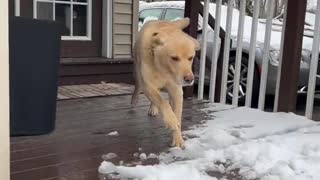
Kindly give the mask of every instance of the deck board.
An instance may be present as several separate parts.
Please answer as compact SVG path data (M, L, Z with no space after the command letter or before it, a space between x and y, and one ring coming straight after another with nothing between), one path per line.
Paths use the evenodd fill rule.
M127 163L135 161L133 155L141 146L144 153L158 153L169 149L170 139L169 131L165 129L163 123L160 119L147 116L149 105L147 99L142 96L140 101L137 107L131 109L130 100L130 96L125 95L123 96L118 96L78 99L59 101L57 111L56 130L52 133L48 135L25 137L15 137L11 138L11 180L36 180L45 179L84 180L99 179L97 169L102 160L101 155L111 152L117 153L118 157L112 160L116 164L121 160ZM207 105L205 102L194 100L185 101L183 119L183 129L187 129L190 126L199 123L207 115L200 110ZM119 132L119 136L105 136L110 132L115 130Z

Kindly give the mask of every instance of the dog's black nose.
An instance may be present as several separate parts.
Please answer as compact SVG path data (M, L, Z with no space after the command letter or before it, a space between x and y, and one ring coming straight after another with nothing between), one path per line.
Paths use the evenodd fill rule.
M192 75L186 75L188 76L184 76L184 80L186 83L190 83L193 82L194 78L194 76Z

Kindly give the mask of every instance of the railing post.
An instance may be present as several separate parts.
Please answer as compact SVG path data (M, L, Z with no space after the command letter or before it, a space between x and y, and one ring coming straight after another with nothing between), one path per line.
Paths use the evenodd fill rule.
M185 0L185 17L189 17L190 19L190 26L188 26L185 30L186 33L195 38L197 38L198 24L198 16L200 4L200 0ZM193 98L194 86L187 86L189 87L184 87L184 97L187 98Z
M313 110L314 100L315 91L317 76L319 52L320 34L320 0L317 1L317 6L315 22L314 35L312 51L312 56L310 65L309 76L308 91L307 95L306 112L306 117L310 119L312 119Z
M226 102L227 87L228 71L229 64L230 48L232 43L231 40L231 33L233 13L233 8L234 0L228 0L227 16L226 23L226 28L225 33L223 37L221 46L220 50L220 54L218 62L218 66L221 71L217 71L218 75L217 76L217 84L221 85L220 86L218 90L219 92L216 97L220 97L220 103L225 104Z
M285 26L287 27L285 29L284 40L283 57L281 69L281 74L279 94L278 111L289 112L296 112L296 104L298 84L301 56L302 44L304 28L305 16L307 0L289 0L287 6L287 18Z
M221 92L221 88L222 80L221 82L222 76L222 72L223 62L224 58L223 57L225 45L225 39L226 33L224 29L220 27L219 36L221 40L220 50L219 53L217 65L216 72L216 81L215 92L214 97L215 95L214 102L220 102L221 104L220 96ZM215 19L211 16L213 15L209 14L208 21L209 24L214 30L215 26ZM204 7L200 2L199 5L199 14L203 17ZM232 0L231 0L232 2L234 1Z

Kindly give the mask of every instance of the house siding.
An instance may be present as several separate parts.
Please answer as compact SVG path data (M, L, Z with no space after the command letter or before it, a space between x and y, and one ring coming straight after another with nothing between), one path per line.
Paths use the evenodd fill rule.
M113 57L116 58L128 58L132 57L132 47L133 43L134 25L133 15L134 9L134 0L114 0L113 9Z

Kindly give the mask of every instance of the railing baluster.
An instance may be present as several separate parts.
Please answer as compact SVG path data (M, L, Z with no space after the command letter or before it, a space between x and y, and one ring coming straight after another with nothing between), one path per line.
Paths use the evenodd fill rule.
M247 81L246 96L246 100L245 104L247 107L251 107L252 99L252 94L253 82L255 67L255 59L256 47L257 31L259 14L260 6L260 0L254 0L254 9L252 22L251 33L250 45L249 56L248 68Z
M267 80L268 72L269 58L270 42L271 38L272 22L275 5L275 0L268 0L267 3L268 3L267 12L268 12L267 16L267 20L265 34L264 46L263 55L262 69L261 76L260 84L259 99L258 107L260 110L264 110L265 103L265 99Z
M237 43L236 58L235 67L235 71L233 87L233 94L232 105L237 106L238 106L238 102L240 83L240 78L241 64L242 52L243 36L244 26L245 14L246 4L246 0L242 0L240 6L239 24L238 26Z
M316 79L318 64L319 53L320 33L320 0L317 1L317 6L315 22L313 43L312 52L312 57L310 67L309 77L308 90L306 108L306 117L310 119L312 118L313 109L314 101L314 97L315 89Z
M201 48L200 65L199 74L198 93L198 99L201 100L203 99L204 89L205 71L206 52L207 44L207 36L209 11L209 0L205 0L204 3L203 22L202 37Z
M284 5L284 15L282 29L281 40L280 55L278 68L277 75L276 87L275 91L275 95L274 106L273 111L276 112L278 111L279 92L279 91L281 75L282 61L283 57L284 39L286 25L287 13L287 0L285 0Z
M214 102L215 95L216 81L216 74L217 64L219 52L219 40L220 30L221 12L221 8L222 0L217 0L216 4L215 27L214 31L213 48L213 54L211 60L212 60L211 65L211 70L210 83L209 98L211 102Z
M225 40L224 47L223 61L222 76L220 103L225 104L226 102L227 85L228 73L229 62L230 48L230 40L232 24L233 8L233 6L234 0L228 0L228 4L226 28Z

